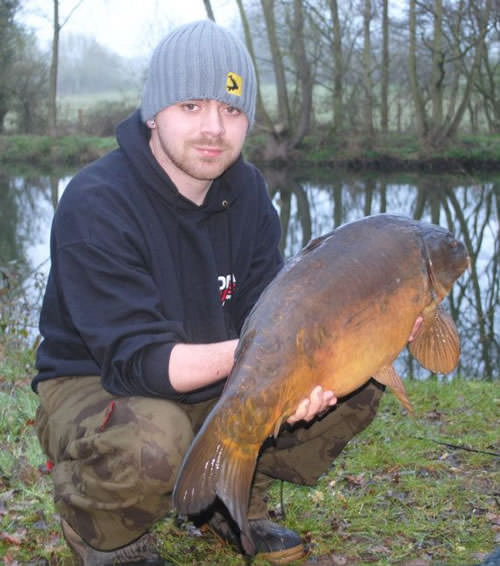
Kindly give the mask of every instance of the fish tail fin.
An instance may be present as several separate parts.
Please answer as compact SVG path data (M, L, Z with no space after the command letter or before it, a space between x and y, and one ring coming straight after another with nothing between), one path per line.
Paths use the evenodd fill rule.
M177 477L173 493L173 504L178 513L184 515L191 515L198 514L209 506L214 500L216 496L217 469L213 460L217 457L219 441L217 432L214 428L214 420L209 423L207 419L204 426L193 440L184 458Z
M435 311L429 314L428 318L424 317L424 321L421 328L414 339L409 346L409 350L422 366L437 373L450 373L457 365L460 353L460 341L455 324L451 317L440 304Z
M173 493L173 505L178 513L184 515L196 515L208 507L218 495L239 527L242 545L247 554L255 554L255 549L249 529L247 513L251 486L258 454L259 446L242 448L233 440L221 433L224 429L216 413L213 418L208 418L193 441L184 459L177 478Z
M246 450L244 454L240 448L233 450L229 457L224 460L217 484L216 492L218 496L223 502L240 529L240 537L242 546L246 553L250 555L255 554L255 546L250 531L247 515L251 488L259 448L258 446L249 454Z
M405 388L402 380L392 366L384 366L375 374L374 379L390 388L398 399L411 415L414 415L414 410L407 396Z

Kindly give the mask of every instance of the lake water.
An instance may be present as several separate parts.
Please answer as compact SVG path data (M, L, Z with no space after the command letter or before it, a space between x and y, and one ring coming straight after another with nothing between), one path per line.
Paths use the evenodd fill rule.
M450 175L426 173L408 173L356 172L323 168L317 170L263 169L273 201L280 214L283 231L282 249L286 258L296 253L312 238L328 232L340 224L380 212L398 213L436 223L448 228L467 245L472 261L471 270L462 276L455 285L446 304L454 318L461 337L462 351L459 367L452 375L458 374L467 378L494 379L499 378L500 348L500 297L499 256L500 173ZM49 252L50 226L55 206L74 172L68 171L63 174L50 176L39 173L22 174L4 172L0 173L0 291L3 298L2 324L27 328L29 339L35 339L37 332L36 326L41 294L50 265ZM397 361L397 369L406 376L427 377L429 372L421 369L405 350ZM7 296L11 300L15 287L21 283L23 292L17 295L29 298L6 313Z

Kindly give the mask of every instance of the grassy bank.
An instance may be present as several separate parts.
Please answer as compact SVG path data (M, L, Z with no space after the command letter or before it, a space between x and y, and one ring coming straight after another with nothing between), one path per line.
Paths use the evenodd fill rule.
M306 138L301 153L307 156L312 164L333 163L337 165L345 164L357 168L377 168L388 169L393 168L413 170L451 170L498 169L500 165L500 136L496 135L486 136L474 135L460 136L455 141L440 149L422 148L414 136L401 134L378 135L371 143L358 136L349 136L345 138L331 139L323 143L314 136Z
M500 136L463 136L451 145L440 150L422 150L413 136L400 134L380 135L369 143L364 138L355 135L334 137L326 131L319 130L306 138L301 146L291 157L294 163L313 166L348 166L356 168L412 169L416 168L432 170L441 169L450 170L500 168ZM27 164L49 167L56 165L82 165L99 157L116 146L116 139L82 136L64 136L53 140L47 136L10 135L12 136L0 136L0 164ZM266 143L265 137L257 133L251 133L246 145L246 151L249 158L258 161L260 152Z
M0 136L0 163L8 165L27 165L51 168L59 166L82 165L94 160L116 147L116 140L112 138L106 138L83 136L70 136L60 137L54 140L47 136L14 135L10 136Z
M408 383L409 395L416 408L416 420L410 419L391 394L385 394L379 414L372 426L353 441L335 461L329 474L314 488L307 488L276 482L270 493L270 509L276 519L295 529L311 544L311 554L306 565L423 565L472 566L500 544L499 483L499 458L489 454L468 451L438 443L445 442L487 452L500 452L498 433L500 401L497 384L478 381L457 381L447 384L429 381ZM6 565L30 564L71 565L72 561L62 538L51 498L51 480L32 425L38 400L28 387L32 371L32 352L0 346L0 557ZM180 524L171 516L156 527L161 538L165 555L176 565L244 565L244 560L210 533L194 529L191 524Z

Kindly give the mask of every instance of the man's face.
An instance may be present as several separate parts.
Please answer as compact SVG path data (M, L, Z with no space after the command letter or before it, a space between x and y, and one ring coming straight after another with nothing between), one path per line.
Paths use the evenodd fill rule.
M151 145L153 153L161 165L180 189L181 184L197 182L206 183L220 176L237 158L241 152L248 128L248 120L245 114L233 107L215 100L189 100L168 107L159 112L155 118L155 126L152 130Z

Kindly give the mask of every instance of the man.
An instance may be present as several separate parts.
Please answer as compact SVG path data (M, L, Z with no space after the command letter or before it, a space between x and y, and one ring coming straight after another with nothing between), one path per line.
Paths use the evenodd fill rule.
M54 463L55 502L68 544L84 566L120 564L165 564L148 529L171 509L171 495L183 456L219 394L230 371L242 323L264 288L283 265L279 250L280 226L261 174L240 156L244 140L254 121L256 82L251 60L243 44L228 31L208 20L182 26L169 34L154 51L139 110L117 128L118 149L80 171L69 184L59 204L51 231L51 267L39 324L43 338L37 357L38 374L32 383L40 398L36 428L43 448ZM305 555L299 534L266 520L264 491L274 477L312 484L346 443L374 417L380 391L368 388L321 419L315 418L336 404L334 393L316 387L287 421L294 426L264 451L255 478L249 510L252 532L259 554L281 564ZM229 540L238 540L222 510L212 515L209 523Z

